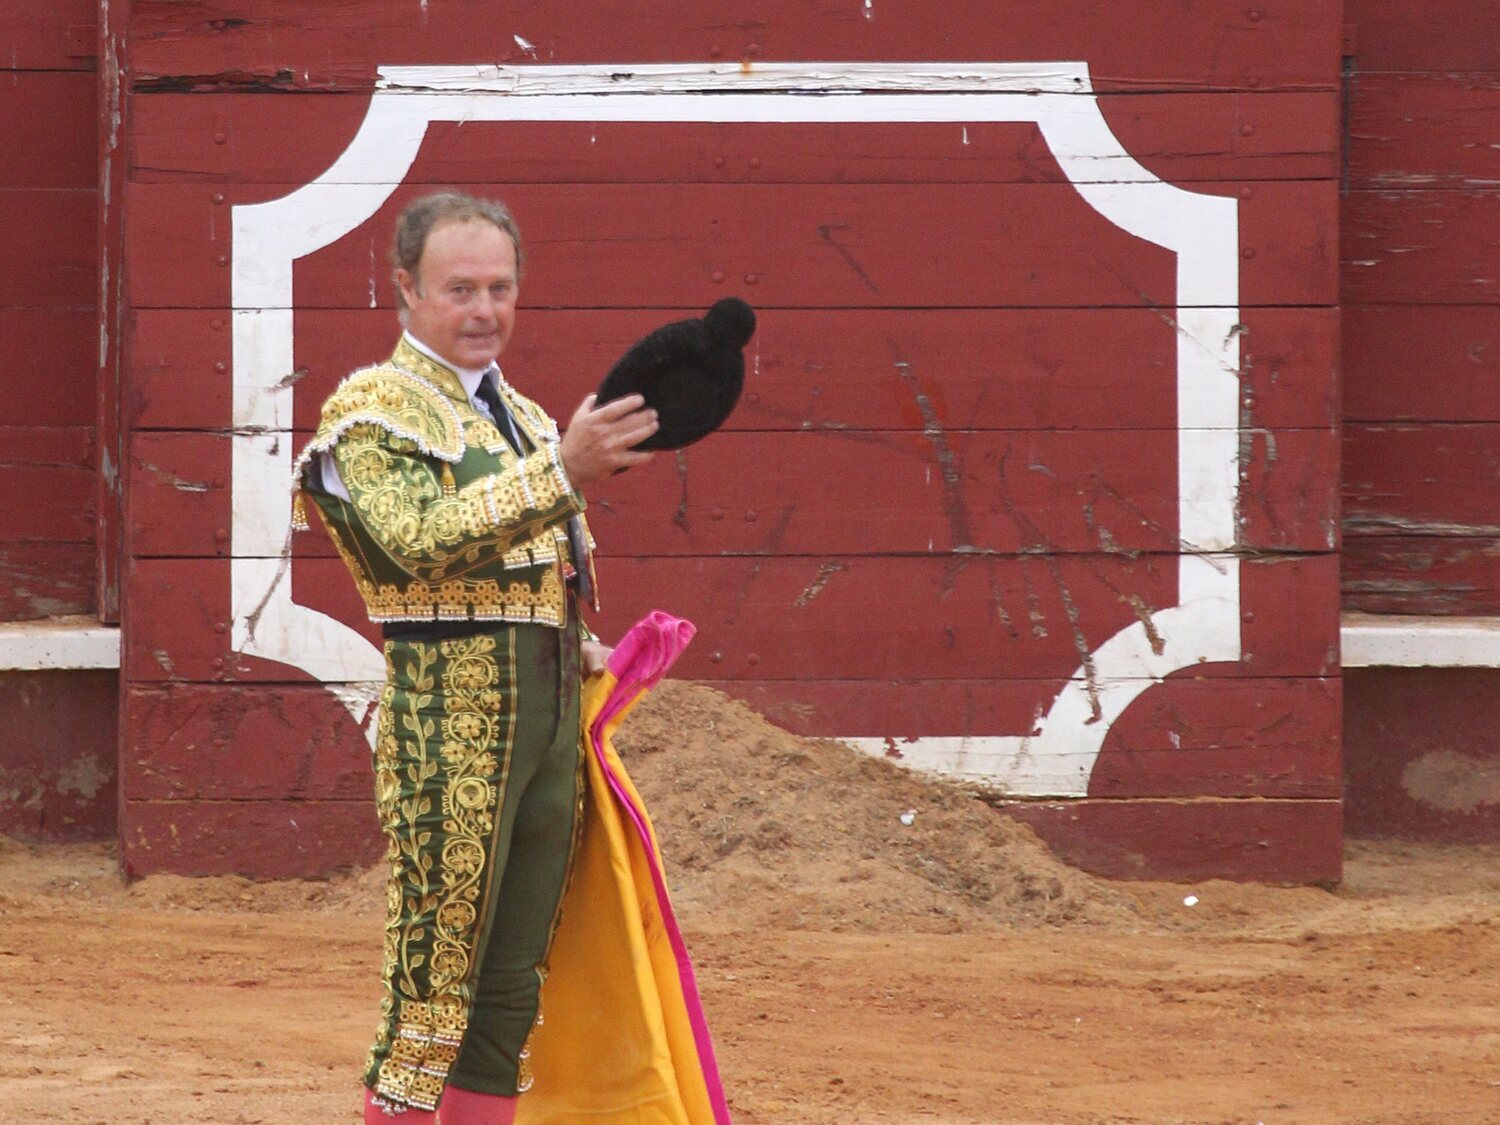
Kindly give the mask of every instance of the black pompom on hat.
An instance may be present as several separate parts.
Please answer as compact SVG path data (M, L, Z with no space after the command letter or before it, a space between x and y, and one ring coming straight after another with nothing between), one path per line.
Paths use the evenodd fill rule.
M634 448L644 451L677 449L697 441L714 431L726 420L739 400L744 380L743 348L754 333L757 318L748 304L737 298L725 298L715 303L703 317L669 323L653 331L631 347L606 375L597 392L598 405L636 392L644 396L647 407L658 411L659 430Z

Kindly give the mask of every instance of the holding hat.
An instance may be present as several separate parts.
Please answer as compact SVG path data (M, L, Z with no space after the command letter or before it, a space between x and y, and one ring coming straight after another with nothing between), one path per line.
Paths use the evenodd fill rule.
M744 382L743 348L754 333L757 318L748 304L738 298L725 298L715 303L704 316L670 323L655 330L633 345L606 375L597 392L598 405L632 394L644 395L646 408L656 410L661 427L632 448L643 451L678 449L699 440L720 427L737 404Z

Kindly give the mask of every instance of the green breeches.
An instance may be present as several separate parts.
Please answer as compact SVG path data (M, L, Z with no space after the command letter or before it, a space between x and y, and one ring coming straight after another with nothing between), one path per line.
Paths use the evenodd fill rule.
M577 631L572 624L561 630L539 625L500 626L490 632L443 641L387 640L387 676L374 757L378 806L389 858L383 1016L367 1065L366 1084L386 1105L433 1109L447 1083L479 1092L511 1096L529 1085L525 1043L540 1016L539 993L576 842L583 793Z

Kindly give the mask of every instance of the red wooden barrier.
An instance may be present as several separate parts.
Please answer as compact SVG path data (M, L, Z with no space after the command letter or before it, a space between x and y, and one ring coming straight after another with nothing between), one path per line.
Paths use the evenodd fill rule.
M1500 204L1500 154L1491 144L1500 114L1500 56L1495 49L1500 9L1475 0L1349 0L1349 18L1355 25L1348 107L1350 185L1343 237L1345 396L1345 544L1343 586L1346 608L1378 613L1448 616L1500 616L1500 521L1495 516L1500 464L1500 362L1496 355L1500 287L1494 267ZM1452 840L1495 840L1493 740L1484 734L1495 710L1497 672L1477 669L1361 669L1347 678L1347 798L1351 833Z
M1331 879L1338 870L1336 392L1338 3L1026 4L893 5L851 22L808 0L769 1L748 31L729 6L706 2L693 20L657 0L623 18L576 4L517 5L502 29L475 4L320 4L287 21L283 3L177 5L137 0L129 17L134 84L126 228L128 481L125 848L130 869L308 871L367 854L371 827L359 731L346 706L295 665L258 656L253 630L275 627L231 576L281 547L275 496L324 396L348 369L387 354L395 334L386 248L395 212L428 186L453 184L504 196L520 216L529 256L519 332L504 360L512 378L563 417L630 341L659 322L739 292L762 312L743 406L723 435L612 482L593 499L609 635L656 606L693 618L701 629L679 672L721 685L808 733L903 741L971 736L994 745L1035 732L1060 692L1082 691L1101 721L1078 735L1098 758L1066 813L1037 805L1025 813L1065 842L1073 819L1090 838L1072 849L1094 867L1143 873ZM232 311L233 278L257 247L235 242L235 222L326 172L361 130L379 65L462 64L478 58L524 65L746 62L750 78L788 62L1087 62L1102 120L1140 165L1099 150L1090 203L1035 123L436 123L377 212L293 264L290 291ZM1212 295L1158 236L1129 234L1100 198L1152 199L1154 173L1236 209L1234 227L1183 236L1184 252L1228 234ZM291 601L369 630L341 563L310 537L291 551L284 578ZM278 302L294 304L276 422L264 432L232 395L250 340L270 340ZM1158 625L1183 596L1223 610L1218 656L1128 675L1170 648ZM1110 638L1140 636L1138 664L1093 661ZM1109 725L1100 698L1122 690L1137 701ZM910 65L893 65L872 86L913 88ZM264 506L244 492L253 463L264 465ZM277 845L248 854L236 842L266 832ZM1240 379L1201 364L1223 353Z

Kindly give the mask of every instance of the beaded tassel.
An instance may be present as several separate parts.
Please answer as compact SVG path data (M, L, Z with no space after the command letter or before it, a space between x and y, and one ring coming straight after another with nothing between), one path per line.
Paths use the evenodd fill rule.
M299 489L294 494L293 504L292 527L294 531L307 531L309 527L304 493Z
M457 490L455 481L450 464L444 460L441 469L441 485L443 494L450 497L456 495Z

